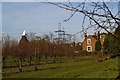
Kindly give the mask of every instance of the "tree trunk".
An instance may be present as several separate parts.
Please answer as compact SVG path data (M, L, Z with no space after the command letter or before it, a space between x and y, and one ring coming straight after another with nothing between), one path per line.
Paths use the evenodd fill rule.
M2 60L2 66L4 69L5 65L5 57L3 57Z
M29 67L31 65L32 57L30 55L29 59L28 63L29 61Z
M34 69L37 70L38 70L37 63L38 63L37 56L35 56L35 64Z
M53 63L56 63L56 53L53 60Z
M22 59L19 59L19 71L22 72Z
M45 60L47 64L48 62L48 60L47 62L48 58L46 53L45 55Z
M38 65L40 65L40 61L41 57L39 55L38 60Z
M60 63L62 63L62 58L63 56L61 54L60 59Z

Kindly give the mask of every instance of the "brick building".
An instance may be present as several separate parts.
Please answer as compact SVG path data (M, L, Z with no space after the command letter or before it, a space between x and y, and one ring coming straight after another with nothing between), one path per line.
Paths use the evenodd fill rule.
M95 45L97 41L98 37L96 33L93 34L95 35L88 35L88 37L85 33L84 36L85 38L82 44L82 50L85 50L89 52L95 51Z

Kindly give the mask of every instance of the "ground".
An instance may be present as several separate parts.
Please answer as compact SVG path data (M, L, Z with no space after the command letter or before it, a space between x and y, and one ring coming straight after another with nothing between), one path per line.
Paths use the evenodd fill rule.
M117 77L119 73L118 72L118 60L117 58L108 60L101 62L97 62L96 59L92 58L76 58L76 59L68 61L62 63L46 64L42 64L38 66L39 70L38 71L34 71L33 66L35 65L29 66L27 66L23 67L24 72L19 72L17 67L11 68L3 68L3 78L115 78Z

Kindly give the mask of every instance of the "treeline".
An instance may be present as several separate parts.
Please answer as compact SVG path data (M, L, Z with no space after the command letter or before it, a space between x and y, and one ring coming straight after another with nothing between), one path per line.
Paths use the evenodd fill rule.
M112 34L107 34L106 37L104 44L103 43L104 48L101 52L101 45L99 39L98 42L96 44L96 51L94 52L89 53L86 51L82 51L82 45L81 45L78 43L73 42L69 43L63 42L65 41L58 40L54 40L51 36L47 35L45 35L42 37L37 37L33 35L29 36L30 37L24 36L23 35L19 42L15 39L12 39L9 35L7 36L3 36L2 49L2 66L5 67L5 62L7 57L11 57L16 61L14 62L18 62L19 71L23 72L22 71L22 69L23 61L27 58L29 60L28 63L30 65L32 65L32 60L34 63L34 69L36 70L38 69L37 66L41 60L41 58L44 58L46 63L49 63L48 60L49 57L52 58L52 62L55 63L56 63L57 58L63 59L63 57L64 57L68 58L66 59L73 58L77 55L84 56L92 55L95 56L101 55L101 53L105 55L107 54L108 55L115 56L120 55L120 27L117 27L114 33L113 33L115 36L110 35ZM115 35L116 36L118 37L116 39Z
M76 55L75 51L79 51L78 52L83 48L80 47L82 46L78 44L80 43L75 44L75 42L69 43L65 43L61 41L58 40L56 41L53 40L51 41L50 37L46 35L47 36L39 37L35 37L35 36L31 38L27 38L26 36L21 36L23 37L19 40L21 41L14 40L16 39L11 39L10 36L5 36L3 40L2 47L2 59L3 63L2 66L5 67L5 62L7 57L13 57L15 61L17 61L19 63L18 68L19 66L19 71L22 72L22 66L23 62L26 58L29 59L29 65L31 65L31 63L34 59L34 69L36 70L38 69L37 66L39 63L42 57L44 57L47 64L48 62L48 57L54 58L53 59L53 63L56 63L56 60L58 57L62 59L62 57L67 57L68 59L74 57Z

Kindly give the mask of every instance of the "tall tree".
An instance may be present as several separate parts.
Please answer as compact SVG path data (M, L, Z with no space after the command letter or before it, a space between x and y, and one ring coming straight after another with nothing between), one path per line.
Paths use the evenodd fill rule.
M101 44L100 39L98 39L95 45L95 49L96 51L100 51L101 49Z
M2 41L3 39L2 44L2 67L4 67L5 66L5 62L6 56L7 58L10 54L10 36L8 34L6 37L3 37Z
M114 54L112 55L120 54L120 45L119 47L120 43L115 37L114 37L109 34L108 34L105 41L105 48L108 54ZM118 26L115 31L114 33L119 39L120 37L120 27Z
M81 13L84 17L83 16L83 21L82 25L83 29L82 31L86 31L88 29L92 27L95 27L95 29L99 30L103 29L104 30L113 36L118 40L119 40L119 38L116 34L112 34L111 30L113 30L119 25L120 25L119 23L120 19L119 17L120 11L117 12L117 11L113 13L112 9L110 9L114 7L108 6L108 5L112 3L108 2L110 3L104 2L83 2L73 3L69 1L71 0L68 0L68 3L58 2L55 3L53 2L48 1L47 3L50 4L52 4L59 7L60 8L70 11L71 11L71 16L67 19L64 20L64 22L66 22L70 20L76 13ZM86 18L87 19L89 20L89 23L87 27L84 26ZM87 8L88 6L89 8L89 9ZM120 4L117 5L119 6ZM118 2L119 4L120 2Z

